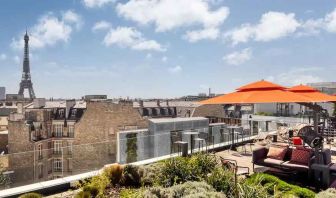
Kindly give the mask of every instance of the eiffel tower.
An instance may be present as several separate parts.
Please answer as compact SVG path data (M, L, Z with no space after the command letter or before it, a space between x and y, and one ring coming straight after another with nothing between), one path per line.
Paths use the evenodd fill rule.
M23 67L22 78L20 84L20 88L18 94L20 95L24 95L24 90L27 89L28 89L30 99L34 99L35 98L35 94L33 88L33 84L31 80L30 68L29 59L29 46L28 48L29 37L26 30L26 34L24 36L25 45L24 48L24 54Z

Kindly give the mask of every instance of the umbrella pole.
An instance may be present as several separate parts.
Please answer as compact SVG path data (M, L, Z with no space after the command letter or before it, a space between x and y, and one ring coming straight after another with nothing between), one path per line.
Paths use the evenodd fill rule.
M316 110L313 110L313 116L314 130L317 134L318 132L318 114ZM317 147L316 146L315 151L316 163L319 164L321 163L320 154L319 150L321 149Z

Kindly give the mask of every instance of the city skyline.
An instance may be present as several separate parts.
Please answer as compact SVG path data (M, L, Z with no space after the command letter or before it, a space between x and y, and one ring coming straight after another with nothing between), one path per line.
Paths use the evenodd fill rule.
M23 36L27 27L30 38L30 60L32 79L37 97L49 97L78 98L87 94L106 94L112 97L175 97L203 92L207 93L209 86L214 93L226 93L232 91L238 85L251 81L264 79L289 86L301 83L325 81L335 81L333 75L336 71L334 51L336 40L336 3L322 3L311 1L298 1L289 3L282 1L263 2L207 0L179 1L149 1L145 0L139 1L91 0L75 1L39 2L32 0L22 1L2 1L1 13L0 27L4 30L0 34L0 59L1 71L0 85L6 87L8 93L17 93L21 77L23 53Z

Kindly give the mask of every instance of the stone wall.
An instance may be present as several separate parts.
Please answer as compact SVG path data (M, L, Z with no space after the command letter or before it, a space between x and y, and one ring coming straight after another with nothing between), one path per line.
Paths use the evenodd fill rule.
M103 102L88 102L86 110L79 122L75 124L75 133L73 161L73 170L79 172L84 172L88 170L98 169L102 167L103 165L116 162L116 155L117 145L116 141L117 133L121 130L147 128L148 126L148 121L142 118L137 110L133 107L131 103L123 103L117 104L105 101Z
M33 144L29 140L29 131L24 121L10 121L8 126L9 130L8 137L9 169L15 172L11 176L11 182L15 184L26 184L34 181L34 161Z

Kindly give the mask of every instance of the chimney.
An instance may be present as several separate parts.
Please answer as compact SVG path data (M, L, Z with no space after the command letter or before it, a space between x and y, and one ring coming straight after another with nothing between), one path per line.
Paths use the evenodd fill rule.
M144 107L144 103L143 100L139 100L139 107Z
M209 98L211 95L211 88L209 88Z
M160 100L156 100L157 106L160 107Z
M166 106L169 106L169 100L166 100Z
M17 113L19 114L23 114L23 103L20 102L16 104L17 106Z
M66 108L65 117L68 118L70 110L70 107L71 109L74 105L75 107L76 101L74 99L72 100L67 100L65 101L66 105L65 104Z

